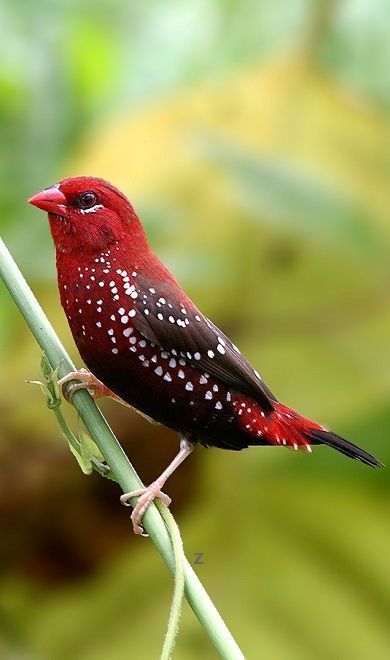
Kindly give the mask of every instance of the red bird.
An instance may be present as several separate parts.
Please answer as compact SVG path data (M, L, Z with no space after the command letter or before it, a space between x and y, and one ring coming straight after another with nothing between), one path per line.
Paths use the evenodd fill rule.
M195 306L172 275L151 250L139 219L127 198L111 184L101 179L85 176L65 179L33 196L28 202L47 212L55 248L61 301L81 356L92 373L83 371L70 374L62 382L77 379L81 381L72 388L92 387L95 396L107 395L118 398L152 420L178 431L181 437L180 451L162 475L145 490L123 495L123 502L134 496L140 497L131 517L135 532L142 533L140 521L147 507L156 496L169 503L169 499L161 490L166 480L191 451L196 443L238 451L251 445L282 445L311 450L311 445L324 444L366 464L377 467L383 465L370 454L322 426L303 417L277 400L257 372L240 353L239 349Z

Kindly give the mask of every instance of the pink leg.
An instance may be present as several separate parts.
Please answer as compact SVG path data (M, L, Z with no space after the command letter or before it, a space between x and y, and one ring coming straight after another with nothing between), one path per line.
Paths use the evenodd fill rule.
M113 398L121 403L125 404L125 403L90 372L83 368L77 371L71 372L57 382L60 387L65 398L69 401L74 392L81 389L89 389L92 395L95 400L102 397L109 397ZM69 385L64 391L64 385L75 380L80 382Z
M139 498L131 515L134 533L143 535L143 529L140 523L145 512L151 503L156 498L160 498L168 507L171 501L169 497L161 491L166 481L178 467L193 450L193 445L187 439L182 438L180 444L180 450L176 456L170 464L158 478L147 487L142 489L123 494L120 498L121 503L125 505L131 505L128 500L135 497Z

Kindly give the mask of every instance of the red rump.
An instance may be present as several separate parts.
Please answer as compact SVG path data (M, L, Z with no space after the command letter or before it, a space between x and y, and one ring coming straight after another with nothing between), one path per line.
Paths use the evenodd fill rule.
M292 409L278 402L274 406L274 410L266 413L256 402L245 397L236 395L233 399L233 406L237 414L237 426L244 432L259 441L261 440L266 444L289 446L296 450L305 449L311 453L311 441L312 433L316 431L326 431L325 427L305 418ZM317 443L314 439L313 445Z

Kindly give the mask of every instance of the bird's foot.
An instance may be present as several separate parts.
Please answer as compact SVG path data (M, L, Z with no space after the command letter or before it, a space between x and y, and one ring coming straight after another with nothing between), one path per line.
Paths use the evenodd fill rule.
M126 493L121 496L120 500L123 505L131 506L129 501L131 498L138 497L138 501L133 510L131 518L134 533L138 535L148 536L144 531L140 523L143 516L151 503L157 498L161 500L166 506L169 506L171 502L171 498L160 490L163 484L162 480L158 479L148 486L148 487Z
M159 498L166 506L170 506L171 500L166 494L161 491L167 479L183 461L193 450L193 444L186 439L183 435L180 444L180 450L169 465L159 477L151 484L146 488L144 488L123 494L120 499L122 504L129 505L129 498L139 497L138 501L132 513L131 517L134 533L146 536L140 523L145 512L155 498Z
M58 384L66 400L69 401L73 394L80 389L85 389L89 390L93 398L96 399L106 396L112 396L113 394L106 386L91 373L83 368L79 370L71 372L58 381ZM70 385L67 385L71 381L79 381Z

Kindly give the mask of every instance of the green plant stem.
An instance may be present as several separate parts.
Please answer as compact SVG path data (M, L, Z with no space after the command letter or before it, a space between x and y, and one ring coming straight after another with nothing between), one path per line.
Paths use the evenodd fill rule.
M60 378L76 368L73 364L1 238L0 239L0 275L34 336L47 357L53 369L59 367L58 372ZM85 389L74 392L72 401L88 431L103 455L115 478L124 492L135 490L144 486L106 421L90 395ZM242 659L244 656L188 561L184 560L184 569L186 598L222 658L232 660ZM143 525L171 572L174 573L175 566L172 545L163 520L154 503L148 509L143 518Z
M178 633L182 602L185 587L184 568L184 562L185 558L182 540L178 526L173 516L167 507L161 501L157 501L156 505L169 531L175 560L174 590L167 631L160 660L168 660L172 655L176 638Z
M57 405L50 408L54 413L61 430L68 443L79 456L82 454L79 441L76 438L68 426L64 418L60 409L60 406ZM97 472L103 476L106 476L109 471L109 468L100 463L95 457L91 457L91 463L93 467Z
M80 449L80 445L78 441L74 435L70 430L58 406L52 408L55 415L58 423L63 434L66 439L71 447L80 455L81 454Z

